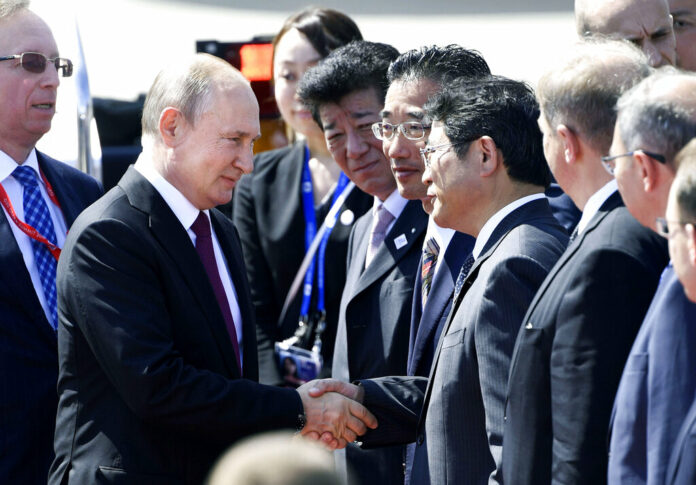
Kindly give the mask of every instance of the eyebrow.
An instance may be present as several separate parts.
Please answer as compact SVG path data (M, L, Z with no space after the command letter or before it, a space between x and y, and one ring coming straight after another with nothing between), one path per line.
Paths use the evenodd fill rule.
M364 111L362 112L358 112L352 113L350 114L350 118L357 119L376 114L372 111Z
M406 113L407 117L413 118L419 120L423 120L425 117L425 113L422 111L412 111ZM393 114L389 111L384 110L380 112L380 116L383 118L388 118Z

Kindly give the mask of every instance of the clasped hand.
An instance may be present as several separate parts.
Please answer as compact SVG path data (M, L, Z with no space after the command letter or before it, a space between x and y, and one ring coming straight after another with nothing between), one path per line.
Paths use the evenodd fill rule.
M319 440L332 449L344 448L350 442L355 441L357 437L363 435L369 428L374 430L377 426L377 420L362 404L363 388L348 383L331 379L311 381L301 386L297 390L301 397L307 422L300 434L310 439Z

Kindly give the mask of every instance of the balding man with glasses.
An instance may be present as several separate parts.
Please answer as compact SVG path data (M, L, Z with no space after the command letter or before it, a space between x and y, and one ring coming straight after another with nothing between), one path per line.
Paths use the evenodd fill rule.
M56 265L67 231L79 213L101 195L100 184L86 175L37 151L34 144L51 128L60 76L67 77L73 73L71 60L58 57L58 49L49 27L35 14L29 10L27 1L0 0L0 202L2 206L0 213L0 458L0 483L45 484L53 453L53 438L57 402L56 387L58 369L57 340Z
M673 267L670 263L663 271L659 285L628 356L615 399L611 429L609 467L609 483L640 483L655 484L668 483L667 469L672 448L696 391L696 305L687 299ZM610 154L602 160L616 178L619 190L629 211L647 228L667 236L656 221L665 217L670 189L676 174L675 156L696 134L696 75L683 73L671 68L661 70L641 82L619 100L617 122Z

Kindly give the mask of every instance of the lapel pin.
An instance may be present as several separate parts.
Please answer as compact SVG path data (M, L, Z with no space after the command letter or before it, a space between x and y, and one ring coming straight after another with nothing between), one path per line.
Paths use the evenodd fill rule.
M530 323L529 321L525 327L527 329L532 329L533 327L531 320Z
M396 249L400 249L405 246L407 245L407 240L406 235L402 234L400 235L394 239L394 242Z
M411 231L412 235L413 234L416 232L416 228L412 228Z

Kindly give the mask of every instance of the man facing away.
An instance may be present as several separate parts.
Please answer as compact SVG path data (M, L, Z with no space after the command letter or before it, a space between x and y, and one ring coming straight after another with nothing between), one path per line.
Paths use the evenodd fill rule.
M696 392L696 305L687 299L673 267L669 265L663 270L659 285L626 362L614 403L609 452L609 483L660 484L665 482L669 457L681 425ZM675 155L696 133L696 75L664 68L643 81L619 99L618 116L610 160L622 195L628 209L646 228L657 231L657 218L664 218L670 189L676 172Z
M0 220L0 483L44 484L53 455L53 438L57 400L55 388L58 374L56 333L57 315L55 278L57 261L68 230L79 213L101 195L101 186L90 177L36 150L35 144L51 128L60 76L71 76L73 63L61 57L51 31L44 21L28 9L29 1L0 0L0 179L2 208Z
M233 226L219 211L209 209L229 201L236 181L252 168L252 145L259 135L258 104L247 80L229 64L205 53L160 72L147 95L143 112L143 153L117 186L81 215L68 236L58 270L59 326L59 398L55 442L56 457L51 468L49 483L201 483L216 457L235 440L253 433L278 428L305 429L328 428L350 442L365 429L358 417L339 429L324 409L327 403L308 398L305 387L295 390L257 384L258 370L253 314L239 241ZM344 402L360 415L355 403ZM369 425L376 425L365 413Z

